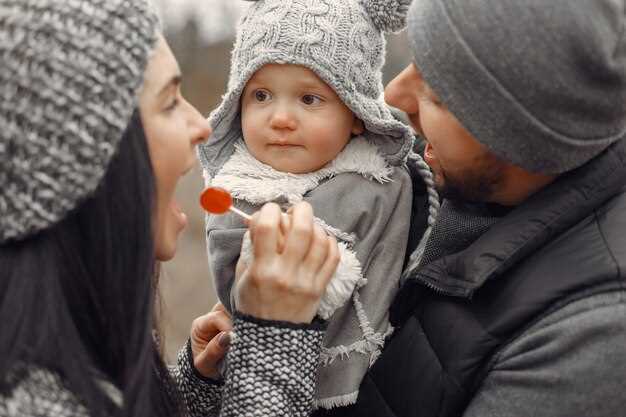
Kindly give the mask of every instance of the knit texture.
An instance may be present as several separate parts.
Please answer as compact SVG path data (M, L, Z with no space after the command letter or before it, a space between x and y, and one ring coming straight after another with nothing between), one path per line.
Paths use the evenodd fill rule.
M228 400L222 404L221 416L283 416L302 417L309 416L312 409L315 378L323 334L322 329L306 326L290 325L286 323L281 327L275 322L255 319L237 314L233 321L236 336L232 342L227 358L228 363L223 396Z
M420 261L420 265L425 265L447 255L456 253L467 248L501 218L504 213L498 213L484 204L465 204L445 199L442 204L438 214L437 220L428 239L425 243L423 254Z
M201 376L194 368L189 342L179 352L177 366L169 369L188 411L189 417L282 416L303 417L309 415L313 398L315 372L324 330L319 324L301 325L279 322L259 320L238 314L233 321L233 332L235 336L228 353L228 379L224 385ZM0 393L0 416L16 417L27 416L66 417L87 417L91 415L78 398L68 389L62 377L50 370L29 366L24 377L4 376L12 385L10 391ZM115 400L120 394L119 390L106 381L100 381L103 389ZM87 379L90 373L85 370Z
M10 239L20 239L56 223L97 187L137 105L137 92L141 85L150 52L156 43L159 26L157 14L148 0L0 0L0 185L0 243Z
M580 166L626 135L626 50L624 0L527 0L490 0L476 1L454 0L414 0L409 13L409 35L415 63L426 81L444 103L469 132L501 158L533 172L559 174Z
M29 367L21 378L11 381L13 376L9 376L9 381L15 384L13 388L7 395L0 393L0 415L9 417L28 416L71 417L88 417L90 413L73 393L67 389L62 378L56 373L36 367Z
M177 358L177 366L170 367L170 373L177 385L181 396L188 412L189 416L218 416L222 399L222 391L223 383L203 376L196 370L193 364L193 355L189 339L178 353Z
M404 27L409 0L264 0L254 2L243 17L239 26L232 57L228 89L219 107L211 113L210 120L213 131L212 137L199 147L199 156L203 167L212 178L234 151L234 144L241 136L239 113L239 100L246 83L258 69L267 64L291 64L304 66L312 71L331 87L356 116L364 122L366 138L376 143L384 157L394 166L404 164L414 141L410 128L394 118L383 100L382 67L384 63L385 41L382 30L398 30Z

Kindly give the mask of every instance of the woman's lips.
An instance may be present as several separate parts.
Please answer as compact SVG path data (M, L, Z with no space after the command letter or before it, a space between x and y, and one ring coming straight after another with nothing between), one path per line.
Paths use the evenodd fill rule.
M182 210L180 206L176 201L172 199L170 203L170 208L173 214L177 221L178 225L181 230L186 227L188 220L186 215Z

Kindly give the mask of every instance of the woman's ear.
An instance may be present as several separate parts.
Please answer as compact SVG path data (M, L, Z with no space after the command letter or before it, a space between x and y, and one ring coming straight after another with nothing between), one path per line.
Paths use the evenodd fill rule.
M363 133L364 131L364 126L363 121L355 117L351 131L352 135L359 135Z

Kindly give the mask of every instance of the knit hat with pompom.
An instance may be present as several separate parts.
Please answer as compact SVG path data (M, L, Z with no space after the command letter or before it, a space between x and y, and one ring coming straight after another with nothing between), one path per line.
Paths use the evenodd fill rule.
M143 83L144 72L160 32L160 23L156 10L149 0L0 0L0 244L10 240L24 239L59 222L95 190L101 181L137 106L137 93Z
M364 122L365 130L364 136L377 145L379 150L392 166L404 163L412 147L413 137L411 130L393 117L383 99L382 69L385 53L385 32L397 32L405 27L407 14L411 0L261 0L253 3L241 20L233 52L228 89L221 104L210 116L213 134L209 141L199 147L200 160L208 178L212 178L233 153L235 142L242 137L239 114L239 99L246 84L256 71L266 64L291 64L303 66L311 70L331 87L356 116Z

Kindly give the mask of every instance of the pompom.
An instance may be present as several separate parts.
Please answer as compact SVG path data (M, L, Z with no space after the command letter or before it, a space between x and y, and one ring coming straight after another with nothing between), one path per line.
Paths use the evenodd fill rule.
M395 33L400 31L406 27L407 15L412 0L361 0L363 5L374 24L381 32L391 33Z

